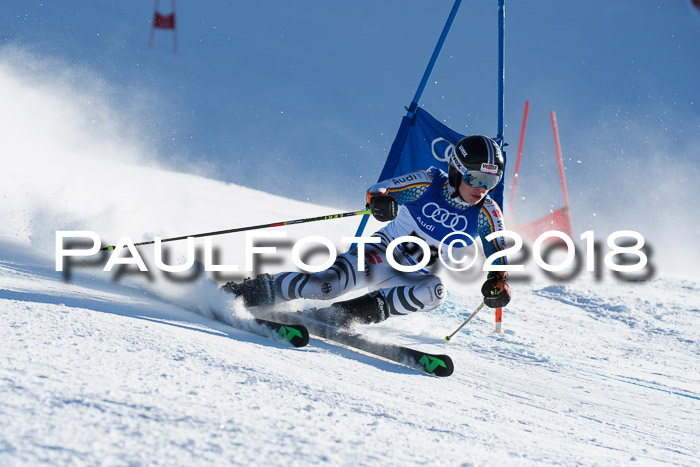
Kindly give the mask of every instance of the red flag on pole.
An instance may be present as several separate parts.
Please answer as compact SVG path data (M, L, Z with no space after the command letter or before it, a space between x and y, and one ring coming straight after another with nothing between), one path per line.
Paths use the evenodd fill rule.
M154 15L151 28L149 42L149 48L152 48L153 44L155 29L173 30L173 49L174 53L177 53L177 42L175 18L175 0L171 0L171 6L172 10L170 14L162 14L159 10L159 0L155 0L154 11Z
M573 234L568 207L565 206L553 212L548 215L530 223L518 225L515 229L517 233L530 243L534 243L538 236L547 231L554 230L559 231L566 234L573 239Z
M156 11L154 16L153 25L154 28L169 29L175 29L175 17L174 13L167 15L163 15Z
M554 230L564 233L573 239L573 234L572 221L565 178L562 154L559 138L558 128L554 111L550 113L551 119L558 165L563 196L564 206L548 215L530 223L515 226L514 230L520 234L526 241L533 243L543 233L547 231ZM519 174L523 142L529 107L529 102L526 100L525 110L516 166L515 178L512 187L511 194L510 215L514 215L512 206Z

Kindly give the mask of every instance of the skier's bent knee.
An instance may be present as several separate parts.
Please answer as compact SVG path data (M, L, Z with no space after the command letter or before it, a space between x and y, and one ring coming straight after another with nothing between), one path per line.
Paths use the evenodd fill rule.
M427 311L435 309L444 303L446 294L444 286L438 277L430 275L427 279L416 284L381 289L382 294L386 297L386 301L391 314L403 315L419 311Z

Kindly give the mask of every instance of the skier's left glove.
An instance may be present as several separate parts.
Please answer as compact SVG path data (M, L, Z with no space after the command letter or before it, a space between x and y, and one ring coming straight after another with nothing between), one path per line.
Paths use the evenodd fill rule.
M510 288L507 282L507 273L500 271L492 271L487 274L487 279L482 286L481 291L484 298L484 303L491 308L498 308L505 307L509 302L511 298Z
M398 210L398 204L396 200L393 196L386 193L386 189L383 191L367 192L367 206L371 211L372 215L381 222L387 222L392 220L397 216Z

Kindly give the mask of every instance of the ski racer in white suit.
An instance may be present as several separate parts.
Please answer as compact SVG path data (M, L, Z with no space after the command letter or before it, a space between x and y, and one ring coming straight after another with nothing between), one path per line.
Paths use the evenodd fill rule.
M230 282L221 287L226 291L242 297L248 306L271 305L277 302L302 298L331 300L355 289L368 287L371 292L353 299L335 303L328 308L317 311L317 316L340 324L381 322L391 316L435 309L445 301L445 288L437 273L442 263L438 259L438 248L445 237L454 232L465 232L473 238L480 237L487 257L505 248L503 236L487 242L487 235L504 229L502 210L488 195L503 175L504 161L500 148L496 142L486 136L471 136L460 140L450 155L449 174L435 167L382 181L368 188L367 201L372 213L379 221L392 221L372 236L380 238L380 243L365 244L364 271L359 271L357 247L339 256L329 269L315 273L284 272L273 275L261 274L255 279L237 283ZM392 240L402 236L419 237L430 246L431 257L424 269L414 272L401 272L391 266L386 259L387 247ZM510 299L510 290L505 272L490 272L482 288L485 304L494 308L506 306ZM423 258L423 250L416 242L400 243L393 251L395 262L405 266L418 265ZM444 241L442 258L447 258L447 246L451 241ZM492 264L507 264L503 256L495 260ZM457 235L461 239L468 241L468 237Z

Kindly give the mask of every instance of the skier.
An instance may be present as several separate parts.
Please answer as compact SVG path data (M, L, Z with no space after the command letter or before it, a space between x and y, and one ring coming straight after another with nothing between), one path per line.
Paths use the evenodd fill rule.
M487 257L505 248L503 236L489 242L485 238L490 234L504 229L501 209L488 195L503 176L504 159L498 144L490 138L478 135L462 138L449 156L449 174L435 167L382 181L367 189L368 206L377 221L391 222L374 234L382 243L365 244L364 271L358 271L358 251L357 247L337 257L333 265L326 270L314 273L284 272L273 275L263 274L240 283L229 282L222 286L223 290L243 299L247 306L270 306L276 303L300 298L331 300L358 288L369 287L370 293L348 300L334 303L330 307L313 312L317 318L347 326L355 322L365 324L381 322L391 316L435 309L445 301L445 288L437 273L440 267L438 248L444 237L454 232L466 232L474 238L480 236ZM392 240L402 236L420 237L430 246L431 256L427 266L416 272L399 272L386 261L386 248ZM503 307L508 304L511 295L505 272L489 272L481 290L486 305L493 308ZM398 245L394 250L394 259L403 266L417 265L423 258L423 250L418 244L407 242ZM493 265L505 265L507 259L503 256L494 261ZM447 250L447 240L442 249Z

